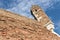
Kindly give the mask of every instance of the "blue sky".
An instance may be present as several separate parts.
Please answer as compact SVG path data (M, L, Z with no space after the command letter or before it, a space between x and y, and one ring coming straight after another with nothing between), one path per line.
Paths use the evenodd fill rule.
M54 23L55 27L54 31L55 29L55 33L56 31L59 35L60 33L60 0L0 0L0 8L5 9L9 11L14 12L21 15L34 19L30 12L31 5L39 5L45 12Z

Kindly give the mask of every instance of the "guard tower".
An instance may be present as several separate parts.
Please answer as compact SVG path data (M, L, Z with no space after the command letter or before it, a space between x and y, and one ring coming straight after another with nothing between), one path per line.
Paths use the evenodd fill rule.
M48 29L48 30L53 31L54 27L54 24L49 18L46 14L42 9L42 8L37 5L33 5L31 8L31 13L38 22L39 22Z

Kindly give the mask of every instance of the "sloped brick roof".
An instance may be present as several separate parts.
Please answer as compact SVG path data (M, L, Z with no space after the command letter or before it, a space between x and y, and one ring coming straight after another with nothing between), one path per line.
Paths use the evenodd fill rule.
M59 37L56 35L52 33L45 28L44 29L43 25L38 22L38 21L31 19L28 18L20 15L15 14L11 12L4 10L1 9L0 12L0 40L60 40L60 37Z

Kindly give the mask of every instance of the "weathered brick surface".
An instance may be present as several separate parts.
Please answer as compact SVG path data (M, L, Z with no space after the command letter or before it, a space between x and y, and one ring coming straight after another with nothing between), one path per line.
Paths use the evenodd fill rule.
M57 36L49 31L45 28L44 29L43 25L38 22L39 21L34 20L21 16L20 16L16 14L14 14L10 12L4 10L0 10L0 40L60 40L60 37Z

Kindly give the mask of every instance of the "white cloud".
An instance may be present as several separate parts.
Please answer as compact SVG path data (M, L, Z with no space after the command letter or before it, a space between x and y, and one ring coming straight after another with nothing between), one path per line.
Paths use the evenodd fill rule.
M20 14L28 17L31 17L31 15L30 12L29 14L31 5L35 4L36 6L36 4L40 6L45 10L50 7L53 6L53 0L17 0L21 2L17 5L18 6L11 8L13 9L7 9L9 10ZM55 0L55 1L56 1L57 0Z
M31 14L27 13L31 11L30 10L31 5L36 4L43 6L42 5L41 3L43 2L39 0L22 0L17 6L12 8L13 9L8 9L8 10L18 13L31 17ZM44 2L49 2L47 1L46 1ZM18 0L18 1L19 1L20 0ZM43 1L44 1L45 0L43 0Z

